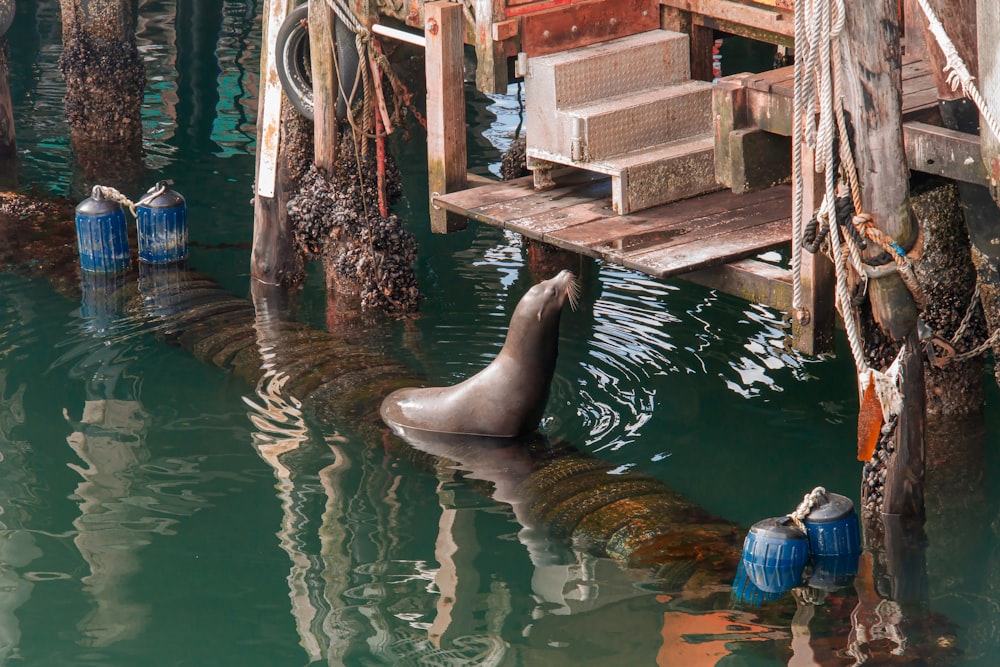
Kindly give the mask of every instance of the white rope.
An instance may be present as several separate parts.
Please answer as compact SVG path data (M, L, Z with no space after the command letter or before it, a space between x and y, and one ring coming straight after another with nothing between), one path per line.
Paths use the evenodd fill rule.
M860 210L860 198L855 165L847 134L840 85L841 36L846 20L844 0L805 0L796 12L795 35L796 42L795 97L793 153L797 194L794 203L794 219L801 221L806 216L802 199L801 146L803 141L815 149L815 169L824 174L825 192L817 217L818 221L826 220L836 279L835 288L837 307L841 314L857 373L859 398L870 382L874 382L885 420L902 410L902 396L899 390L899 372L905 344L889 369L884 373L870 367L865 358L859 325L851 303L848 260L862 281L867 280L860 249L837 222L835 201L839 176L836 172L835 135L839 140L839 159L849 182L855 210ZM794 283L802 280L794 262L799 252L793 252L793 307L801 307L801 291L797 297ZM815 119L819 105L819 124ZM797 237L802 233L798 230L792 230Z
M826 498L827 493L824 487L817 486L810 492L804 495L803 499L799 504L795 510L787 515L802 532L806 532L803 522L804 520L818 503Z
M960 57L954 44L948 36L939 20L926 0L917 0L928 21L928 27L935 38L945 57L946 61L943 71L948 73L946 81L954 91L961 87L963 93L975 103L984 119L994 136L1000 139L1000 126L986 100L982 97L975 84L974 79L966 64Z
M106 199L117 202L129 210L134 218L137 218L136 209L136 204L118 190L110 186L94 185L92 189L92 199Z

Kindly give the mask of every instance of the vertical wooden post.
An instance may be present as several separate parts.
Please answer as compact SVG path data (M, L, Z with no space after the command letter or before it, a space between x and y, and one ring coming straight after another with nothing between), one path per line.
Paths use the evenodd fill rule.
M63 46L60 65L66 85L64 104L71 140L77 160L89 181L100 179L106 184L127 188L137 181L143 169L141 106L146 82L144 66L138 51L135 38L136 8L131 0L60 0Z
M836 313L835 306L835 276L833 264L825 254L802 251L800 268L802 295L802 311L793 315L793 341L795 348L806 354L815 355L832 351ZM801 148L802 194L804 219L794 228L803 229L805 224L820 204L824 189L816 171L814 150L804 144ZM793 187L797 185L793 177Z
M506 92L508 80L507 75L507 66L503 42L498 39L499 35L494 35L494 26L505 18L504 6L506 3L501 0L475 0L475 44L477 60L476 83L478 90L485 92L500 93Z
M276 34L293 4L293 0L266 0L264 11L264 23L261 58L261 82L258 107L257 136L257 162L255 192L254 229L251 262L251 277L269 284L282 284L292 281L297 274L297 265L289 219L285 207L287 195L280 160L283 93L276 69Z
M1000 77L1000 53L996 47L1000 38L1000 4L992 0L979 0L977 7L979 74L978 82L982 96L993 106L993 115L1000 115ZM991 195L1000 204L1000 140L984 123L981 127L981 151L990 183Z
M338 93L338 78L334 59L335 55L334 14L325 0L309 0L308 11L310 56L314 110L314 164L327 176L333 173L338 142L337 133L338 129L336 116Z
M842 67L845 98L852 117L855 152L864 210L872 215L878 227L905 248L911 248L918 233L909 202L909 173L903 146L901 119L901 51L898 8L895 0L874 0L866 3L847 3L843 62ZM923 517L923 475L924 453L923 428L925 409L923 368L916 326L918 311L913 297L897 273L893 272L869 281L869 292L873 315L880 326L895 341L905 342L909 356L904 360L901 378L904 407L893 437L895 450L890 458L884 489L883 513L912 517ZM876 246L870 253L882 252Z
M12 189L16 188L18 165L15 129L11 95L8 78L10 61L8 43L5 35L0 35L0 187Z
M434 202L434 196L466 188L467 170L465 112L463 81L463 4L436 0L425 5L426 56L428 160L431 230L436 233L448 233L464 229L468 223L465 218L440 209Z

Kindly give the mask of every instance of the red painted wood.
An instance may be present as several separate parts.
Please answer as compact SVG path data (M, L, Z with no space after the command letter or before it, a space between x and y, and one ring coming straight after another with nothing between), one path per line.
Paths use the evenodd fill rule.
M657 0L582 0L536 13L525 14L521 19L522 50L531 57L570 49L659 28L659 16Z

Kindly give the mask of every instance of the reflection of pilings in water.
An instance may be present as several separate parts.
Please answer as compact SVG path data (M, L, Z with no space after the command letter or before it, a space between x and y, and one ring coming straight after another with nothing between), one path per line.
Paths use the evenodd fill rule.
M78 626L84 637L80 642L89 646L105 646L137 636L145 625L149 614L149 605L129 601L125 581L140 570L136 550L149 543L148 532L169 533L168 527L175 521L166 518L158 519L148 516L142 506L127 501L134 495L132 476L145 457L144 435L146 415L138 401L87 400L82 417L67 442L87 466L69 465L85 479L75 489L81 515L73 522L78 532L74 542L91 570L82 580L88 593L93 596L96 607Z
M991 573L995 568L995 554L990 559L992 536L987 528L995 518L997 506L989 499L986 487L986 429L983 414L947 423L931 420L927 429L926 530L928 536L927 561L930 603L932 609L954 618L968 618L956 643L965 658L983 659L1000 638L1000 629L996 625L996 602L985 593Z
M21 385L8 396L6 371L0 368L0 459L3 463L3 474L0 478L0 487L3 491L0 527L0 667L7 664L8 660L16 656L21 636L20 624L14 612L30 598L34 585L16 572L42 554L30 532L23 530L26 518L16 504L26 492L24 487L26 472L22 455L28 444L13 440L12 430L25 422L23 400L25 385Z
M308 444L310 435L298 405L288 403L281 395L282 375L272 375L263 377L257 388L255 399L244 398L251 410L247 415L256 429L253 435L253 445L263 460L273 468L276 479L277 494L281 503L282 519L278 534L280 546L288 555L292 563L288 578L291 608L300 642L312 663L324 657L324 637L315 631L324 611L314 603L315 592L310 590L309 578L316 565L307 553L303 545L306 520L301 489L297 490L292 470L282 462L281 456Z
M274 364L271 338L281 327L281 293L255 283L254 298L257 305L255 329L263 374L258 384L255 399L244 399L253 410L247 414L256 429L253 435L254 445L260 456L274 469L283 516L278 534L281 547L293 562L288 578L292 612L301 643L311 662L322 660L332 665L341 664L356 631L343 618L343 594L352 565L344 547L346 539L343 489L339 479L349 464L340 447L332 447L337 459L318 473L320 484L327 498L320 533L321 550L319 559L312 558L305 549L307 519L304 480L297 480L303 474L284 461L285 455L309 446L312 437L301 410L301 402L283 391L288 376Z

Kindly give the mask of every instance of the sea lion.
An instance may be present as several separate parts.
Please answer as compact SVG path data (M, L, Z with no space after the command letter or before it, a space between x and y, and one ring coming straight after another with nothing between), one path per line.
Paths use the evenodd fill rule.
M557 276L533 286L521 299L514 311L503 347L495 359L483 370L459 384L448 387L406 388L392 392L382 402L380 412L383 420L398 433L406 429L507 438L526 434L537 428L545 407L557 357L560 315L567 300L574 308L578 294L577 282L572 272L563 269Z

